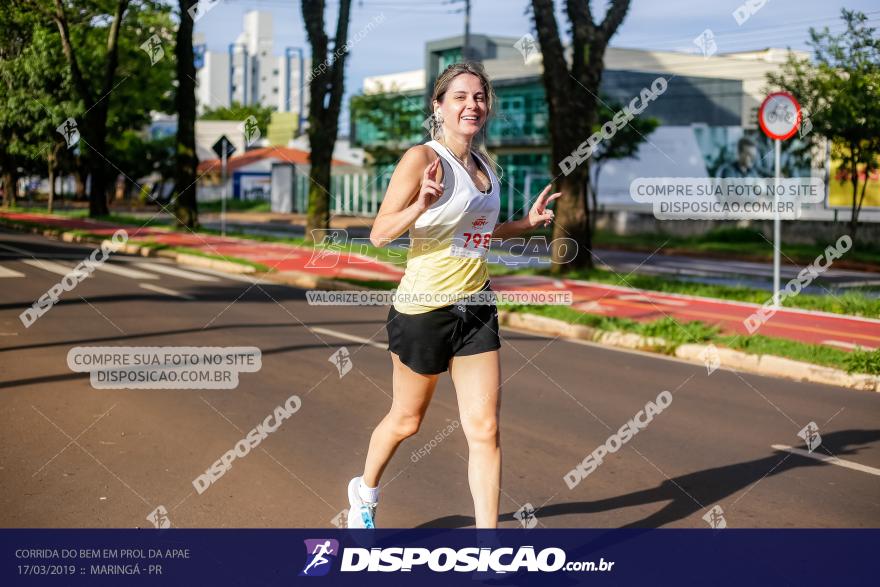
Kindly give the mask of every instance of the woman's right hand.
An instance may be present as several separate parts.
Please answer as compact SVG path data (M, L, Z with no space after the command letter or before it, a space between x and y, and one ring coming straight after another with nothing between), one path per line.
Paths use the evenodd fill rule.
M442 197L444 189L444 184L436 182L437 173L440 166L440 156L426 167L422 176L420 190L414 204L420 213L424 212Z

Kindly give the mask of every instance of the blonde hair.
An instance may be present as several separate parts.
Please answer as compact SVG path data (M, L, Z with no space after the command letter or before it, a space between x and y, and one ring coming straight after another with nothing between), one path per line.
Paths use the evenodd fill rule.
M497 176L498 168L495 162L490 156L485 146L485 142L489 120L494 112L496 97L490 80L481 64L473 62L463 62L450 65L440 74L435 82L431 99L431 109L435 101L441 102L453 80L461 74L470 74L479 78L485 95L487 112L486 121L476 136L472 146L492 168ZM431 139L440 141L442 137L442 124L432 111L429 132Z

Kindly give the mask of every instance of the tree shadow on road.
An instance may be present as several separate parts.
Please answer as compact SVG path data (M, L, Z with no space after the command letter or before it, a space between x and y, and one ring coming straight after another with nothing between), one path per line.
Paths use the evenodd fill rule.
M195 327L170 330L163 330L97 337L44 342L5 347L0 347L0 353L14 351L54 347L58 346L65 347L92 343L118 341L198 333L209 333L213 331L219 333L224 331L258 329L301 328L302 324L270 322L272 323L255 323L221 324L204 327ZM363 320L357 321L342 320L338 321L318 321L306 323L307 327L328 327L358 324L382 324L385 320Z
M540 521L557 516L576 514L588 514L659 502L669 502L659 510L640 520L627 524L622 528L658 528L685 518L702 511L706 512L714 505L742 490L769 477L776 476L795 469L811 467L831 467L836 465L782 451L776 451L764 458L732 464L687 474L665 480L654 487L620 496L593 501L571 502L544 506L535 512ZM880 430L843 430L822 435L822 444L813 451L821 455L841 457L858 454L859 448L880 441ZM458 528L474 525L474 517L454 515L439 518L427 522L417 527L446 528ZM514 520L514 512L499 515L499 522Z

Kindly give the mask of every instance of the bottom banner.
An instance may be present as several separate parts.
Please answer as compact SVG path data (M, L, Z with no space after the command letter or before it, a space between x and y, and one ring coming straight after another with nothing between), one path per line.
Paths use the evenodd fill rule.
M334 585L470 585L481 582L500 585L634 585L648 581L653 585L836 585L876 585L877 553L880 546L880 530L784 529L728 529L718 530L654 529L578 530L384 530L277 529L51 530L0 530L1 585L113 585L279 586L295 584Z

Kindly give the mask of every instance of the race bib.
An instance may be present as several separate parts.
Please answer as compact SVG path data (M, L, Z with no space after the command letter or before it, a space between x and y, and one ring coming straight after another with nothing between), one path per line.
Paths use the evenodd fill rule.
M466 215L458 225L452 240L450 255L459 257L478 258L485 258L489 250L495 225L494 221L490 219L490 214L486 212L476 212Z

